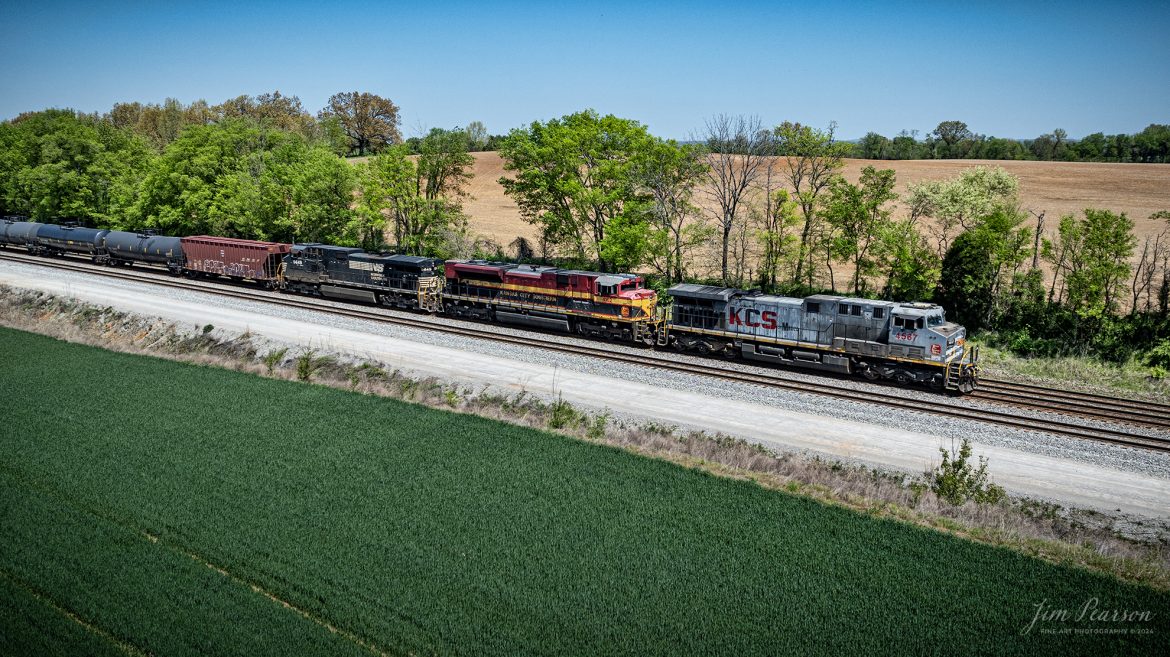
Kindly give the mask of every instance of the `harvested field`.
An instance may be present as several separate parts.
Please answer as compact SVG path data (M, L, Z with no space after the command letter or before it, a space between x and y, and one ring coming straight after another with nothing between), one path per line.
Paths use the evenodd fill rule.
M843 175L856 182L862 168L868 165L897 171L898 193L905 194L907 184L953 176L964 169L976 166L999 166L1020 177L1022 206L1026 209L1046 213L1046 226L1054 231L1061 214L1079 212L1087 207L1124 212L1134 219L1139 240L1164 228L1166 224L1148 221L1148 216L1159 210L1170 209L1170 164L1134 164L963 160L912 160L900 161L848 160ZM534 239L537 231L521 217L517 205L505 195L497 181L505 172L498 152L475 153L474 177L468 187L472 197L464 206L471 218L471 230L506 246L518 236ZM701 193L696 198L703 201Z
M6 653L98 653L103 641L128 654L826 654L855 653L1148 654L1159 644L1170 605L1167 593L922 529L565 437L350 392L111 352L4 329L0 331L0 392L9 410L0 429L0 610L0 649ZM1150 619L1126 621L1127 634L1062 632L1088 626L1047 621L1023 635L1039 605L1077 610L1091 598L1099 608L1146 612ZM94 381L118 381L95 392Z

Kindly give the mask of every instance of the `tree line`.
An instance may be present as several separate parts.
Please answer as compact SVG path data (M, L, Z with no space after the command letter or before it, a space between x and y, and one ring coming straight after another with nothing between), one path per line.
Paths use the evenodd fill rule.
M41 221L64 220L127 230L150 229L173 235L209 234L289 242L319 241L419 253L457 253L469 239L461 204L472 161L468 151L489 141L481 123L468 129L436 129L406 145L401 138L397 106L388 100L369 93L337 93L315 117L306 111L298 98L274 92L253 97L244 95L213 106L202 100L186 105L170 99L162 104L120 103L104 114L83 114L68 110L32 111L0 124L0 212ZM349 163L339 156L377 153L364 163Z
M840 174L856 145L836 138L834 124L823 129L788 121L769 127L748 116L712 116L690 144L656 137L637 121L586 110L491 136L480 122L403 141L395 104L358 91L338 94L314 117L295 98L276 92L220 103L119 104L103 115L54 110L26 114L0 124L0 212L41 220L77 219L91 225L183 235L204 233L288 242L318 241L442 257L509 257L579 267L646 272L660 289L681 280L730 285L798 295L826 291L900 300L937 300L969 328L995 330L1011 348L1027 353L1090 352L1121 360L1166 338L1170 300L1170 214L1135 219L1103 209L1090 209L1045 228L1043 215L1021 210L1016 178L998 167L974 167L952 178L913 184L900 197L894 170L867 166L855 182ZM508 173L498 181L537 230L535 244L521 237L507 247L472 238L463 206L476 149L497 148ZM1134 236L1135 220L1166 225L1140 245ZM358 164L340 156L373 153Z
M942 122L922 140L918 140L918 131L903 131L891 138L871 131L854 144L853 157L880 160L931 159L968 159L1160 163L1170 162L1170 125L1152 124L1137 134L1116 134L1092 133L1080 139L1070 139L1066 131L1059 128L1031 139L1013 139L976 134L962 121L953 120Z

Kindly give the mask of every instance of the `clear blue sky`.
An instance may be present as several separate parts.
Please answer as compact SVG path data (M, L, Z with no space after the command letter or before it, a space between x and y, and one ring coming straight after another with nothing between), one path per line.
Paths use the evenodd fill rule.
M769 125L790 119L821 126L837 120L841 138L856 138L871 130L891 136L904 128L928 132L942 120L962 119L977 133L1029 138L1061 126L1074 138L1092 132L1137 132L1150 123L1170 123L1170 1L1154 2L836 2L629 3L355 2L76 2L3 0L0 4L0 120L47 106L106 112L117 101L207 100L214 104L231 97L274 90L297 96L315 114L337 90L371 91L400 105L406 137L432 127L452 127L480 119L493 134L588 107L644 122L659 136L685 139L716 113L756 114Z

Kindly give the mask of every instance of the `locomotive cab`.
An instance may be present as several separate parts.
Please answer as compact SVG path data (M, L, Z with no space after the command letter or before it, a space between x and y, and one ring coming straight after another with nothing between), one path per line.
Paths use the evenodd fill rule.
M657 296L654 290L645 288L642 277L628 274L607 274L598 277L595 281L595 294L597 303L612 303L616 299L622 318L654 318Z
M901 347L901 355L942 363L951 360L957 356L962 356L965 342L965 328L957 324L946 321L945 314L941 307L927 304L908 304L897 307L891 319L889 339L890 344Z

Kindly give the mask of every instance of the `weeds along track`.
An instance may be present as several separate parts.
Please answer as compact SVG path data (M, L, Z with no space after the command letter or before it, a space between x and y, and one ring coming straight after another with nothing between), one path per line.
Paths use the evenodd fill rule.
M561 341L540 333L519 336L446 323L425 315L404 313L373 306L333 302L265 290L246 284L225 284L177 278L160 269L104 267L66 258L48 259L0 250L0 259L172 288L178 288L302 310L314 310L356 319L420 328L469 338L536 348L734 382L833 397L839 399L1009 427L1148 450L1170 453L1170 437L1156 437L1133 431L1138 427L1160 431L1170 429L1170 406L1001 381L986 381L970 398L1002 405L1005 410L970 407L943 396L937 400L907 399L884 385L858 390L832 378L814 382L785 378L782 373L734 371L718 365L678 361L648 349L635 354ZM1112 426L1085 426L1070 415L1108 422ZM1020 415L1011 408L1045 411L1043 418Z

